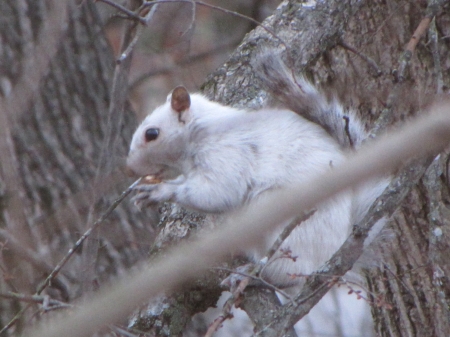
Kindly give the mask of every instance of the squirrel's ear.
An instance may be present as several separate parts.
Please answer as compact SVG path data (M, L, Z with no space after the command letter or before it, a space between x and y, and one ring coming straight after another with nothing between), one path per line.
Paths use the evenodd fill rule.
M178 86L172 91L171 100L171 105L172 109L179 113L181 113L189 108L191 103L190 96L187 90L184 86Z

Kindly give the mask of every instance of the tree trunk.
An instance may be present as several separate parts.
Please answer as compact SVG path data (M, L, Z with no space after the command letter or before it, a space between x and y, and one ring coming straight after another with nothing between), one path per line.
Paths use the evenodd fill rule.
M1 293L11 291L33 294L39 284L96 217L126 185L124 176L117 167L127 151L129 140L136 124L134 117L125 103L126 86L120 72L126 69L127 64L114 67L112 54L105 40L100 21L92 1L83 1L78 5L64 1L2 0L0 4L0 94L0 226L3 277L0 283ZM334 0L318 1L312 6L300 1L284 1L276 12L247 36L227 62L210 76L203 86L204 93L212 99L238 107L257 108L267 102L269 95L255 76L251 63L264 45L281 54L296 73L302 73L314 83L360 113L370 129L378 125L378 117L383 114L393 124L422 113L435 96L449 89L450 23L447 4L442 1L412 1ZM393 216L388 234L380 243L381 256L367 278L376 330L380 336L449 336L449 268L446 258L450 256L448 212L448 154L442 152ZM90 249L72 257L45 292L54 299L70 301L121 273L147 254L153 233L148 214L135 210L126 203L117 209L91 240ZM158 335L181 335L191 315L212 305L222 290L218 284L224 272L220 270L185 286L184 290L171 297L166 311L153 321L151 326L135 325L149 330L159 328ZM173 205L163 207L162 230L155 247L162 248L194 233L201 227L208 228L218 219L187 212ZM22 301L0 301L1 325L5 326L18 310L27 306ZM263 300L255 301L259 291L252 291L252 298L242 306L250 312L269 312ZM254 323L261 335L282 334L281 330L268 332L263 329L277 316L269 315ZM18 334L27 320L35 315L22 315L13 333ZM148 311L143 311L141 323L148 318ZM419 29L412 38L417 27L425 27L424 36Z
M383 336L446 336L450 335L449 288L449 267L447 258L449 253L449 224L447 166L448 160L448 155L444 154L432 163L421 182L410 194L408 198L393 218L392 228L395 235L387 245L382 247L385 252L384 264L379 268L371 271L369 275L369 289L382 300L379 304L372 307L377 330Z
M442 37L448 36L450 28L448 12L439 13L413 53L405 79L399 79L405 48L422 19L431 16L432 5L427 8L425 2L401 1L392 2L374 1L342 2L329 1L319 4L313 9L302 8L296 1L290 1L265 22L276 35L288 43L288 55L294 60L296 72L304 72L317 84L336 92L342 102L357 109L370 127L385 108L392 110L392 121L398 121L419 113L431 100L448 87L450 79L447 75L450 43ZM371 272L368 281L373 297L383 300L372 305L377 333L381 336L450 336L449 319L449 271L445 256L449 256L448 195L448 155L443 153L432 165L416 189L412 191L393 218L390 226L395 234L394 239L386 238L381 245L386 254L385 267ZM205 87L210 96L227 104L250 105L264 97L259 90L255 90L251 67L247 66L256 55L252 50L264 43L285 49L280 40L258 27L244 42L226 64L211 76ZM375 61L381 74L368 61L342 46L350 46ZM250 97L249 92L256 93L255 97Z
M92 1L83 1L79 6L70 1L27 1L5 0L0 3L0 15L2 44L0 62L2 90L1 105L2 124L1 143L1 174L0 233L2 244L3 278L0 285L2 293L10 291L34 294L38 286L99 214L104 210L126 185L127 179L117 167L120 159L126 156L129 140L136 125L135 117L128 107L118 110L123 121L114 127L108 125L114 69L114 60L102 29L102 22ZM153 233L150 218L125 204L114 211L100 230L88 239L96 249L85 260L80 252L72 258L46 291L53 298L68 301L78 298L83 280L95 287L121 273L147 254ZM17 311L27 305L18 302L2 300L0 326L4 327ZM116 142L105 143L112 130L116 130ZM119 89L123 92L122 105L126 95L126 83ZM105 166L105 156L113 163Z
M374 1L335 1L329 0L308 8L297 1L285 1L274 14L263 23L266 28L259 27L249 34L226 63L211 75L203 87L205 94L212 99L228 105L258 109L268 98L255 77L251 64L263 45L279 51L296 72L305 74L311 81L359 112L370 130L377 125L376 121L381 114L392 124L421 113L435 97L448 87L450 79L447 75L450 42L445 37L449 35L450 26L447 12L441 12L444 2L427 5L425 1L398 1L394 2ZM401 206L390 225L394 238L383 237L380 249L386 254L385 268L371 270L368 281L376 330L380 336L446 336L450 334L448 323L448 267L443 257L449 255L446 209L448 185L447 178L447 155L443 154ZM415 31L423 19L430 18L437 15L422 38ZM260 312L265 310L264 298L259 305L246 305L246 310ZM412 51L408 49L414 33L419 43ZM261 331L270 320L255 322L257 331ZM380 257L376 264L383 264Z

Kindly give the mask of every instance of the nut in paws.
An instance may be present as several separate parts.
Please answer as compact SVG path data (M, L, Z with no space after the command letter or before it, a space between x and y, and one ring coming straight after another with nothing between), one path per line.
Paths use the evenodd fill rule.
M137 186L133 189L139 192L130 200L140 209L142 209L155 204L159 202L160 200L156 197L158 193L157 191L159 186L160 185L152 184L142 184Z

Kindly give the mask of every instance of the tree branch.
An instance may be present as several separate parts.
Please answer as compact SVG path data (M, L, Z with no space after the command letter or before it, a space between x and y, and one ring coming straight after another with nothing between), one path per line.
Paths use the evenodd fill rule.
M288 190L274 191L270 198L252 206L243 214L238 212L224 226L194 242L179 245L159 259L153 262L151 267L142 270L131 277L127 277L108 290L105 289L87 304L74 311L70 316L27 334L33 337L58 337L63 334L67 337L93 334L100 326L113 322L127 314L144 299L165 291L169 291L186 280L197 276L225 256L229 250L251 244L255 237L252 233L256 231L268 231L274 223L279 223L298 214L299 209L310 209L316 204L343 190L361 183L370 178L397 167L413 156L422 156L428 153L439 151L450 142L450 119L447 105L436 108L427 118L418 119L395 134L380 139L356 154L344 164L312 180L310 184L294 187ZM368 226L356 227L352 236L341 249L348 252L349 247L362 250L362 238ZM339 253L332 258L331 262L343 269L352 267L349 262L344 261L342 266L334 260ZM287 323L286 318L280 317L280 324ZM329 268L328 273L340 274ZM315 282L307 282L308 289ZM289 316L288 323L292 320L294 316Z

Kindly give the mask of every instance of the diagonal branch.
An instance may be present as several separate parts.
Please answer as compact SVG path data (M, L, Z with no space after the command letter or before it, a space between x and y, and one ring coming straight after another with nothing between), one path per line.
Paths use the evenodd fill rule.
M90 235L93 231L97 229L114 210L131 192L135 186L139 183L141 179L139 178L124 191L122 193L108 208L77 241L73 246L57 265L42 284L38 288L36 293L39 295L46 287L50 285L52 281L60 271L75 252L80 248L82 244Z
M286 331L286 329L294 324L309 312L314 305L329 291L328 282L329 275L343 276L353 265L362 254L364 247L364 242L367 237L370 230L380 219L391 216L410 191L417 183L433 160L433 155L424 159L415 162L409 165L401 171L372 206L367 214L362 221L354 226L353 232L342 246L333 256L322 269L311 276L307 281L301 292L295 299L295 304L290 304L282 308L276 316L280 318L275 322L277 331Z
M151 267L144 268L132 276L123 279L111 288L98 293L90 302L73 311L71 315L48 324L44 327L28 332L27 336L38 337L73 337L83 335L91 335L100 327L124 317L145 298L151 297L164 291L170 291L188 279L194 278L227 255L230 250L254 243L255 237L253 233L257 231L269 231L274 223L279 223L297 215L300 209L310 209L316 204L350 187L355 186L375 176L396 168L410 158L440 151L450 142L450 119L447 106L442 106L434 109L434 113L419 119L393 134L381 138L352 157L344 164L319 177L314 177L308 185L294 186L290 190L274 191L271 197L249 206L245 213L239 212L220 228L193 242L180 244L162 257L152 262ZM342 249L351 256L349 248L361 249L365 230L368 231L367 226L358 227ZM330 268L326 273L339 275L339 268L350 268L349 262L342 266L334 260L339 253L330 260L337 265L336 272ZM290 317L278 317L282 326L294 318ZM316 282L308 282L308 287Z

